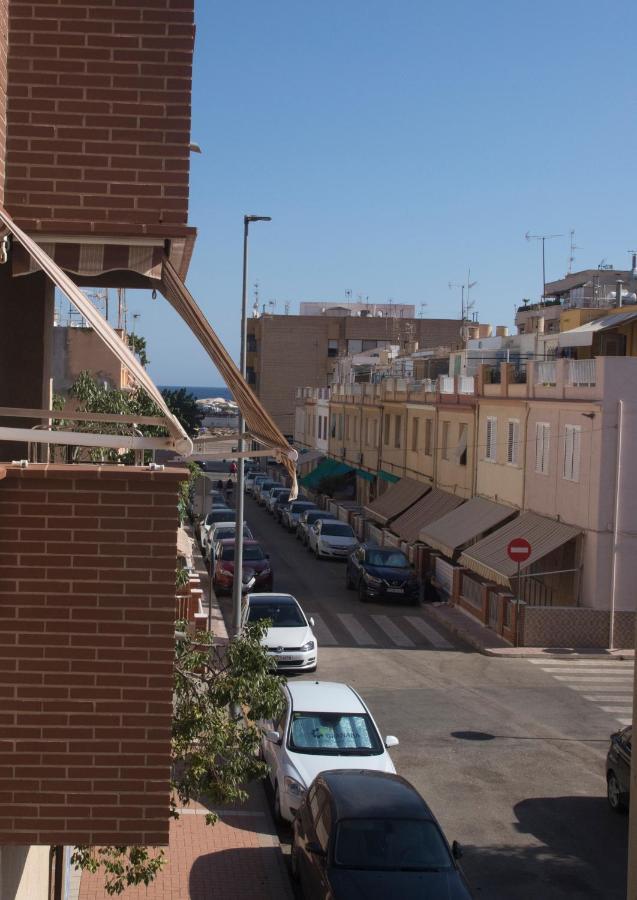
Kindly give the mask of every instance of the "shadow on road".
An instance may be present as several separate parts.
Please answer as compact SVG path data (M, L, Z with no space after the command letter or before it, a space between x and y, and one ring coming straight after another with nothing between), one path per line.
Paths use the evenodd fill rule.
M476 894L495 900L563 900L577 898L604 900L622 900L626 897L627 817L612 813L603 797L563 797L526 799L514 807L517 832L534 837L538 844L522 847L515 845L500 845L487 847L465 845L464 870ZM511 892L511 872L516 871L516 890Z

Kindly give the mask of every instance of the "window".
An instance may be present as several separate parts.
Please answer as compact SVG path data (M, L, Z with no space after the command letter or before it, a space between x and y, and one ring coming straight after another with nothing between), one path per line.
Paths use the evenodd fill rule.
M414 417L412 424L412 444L411 448L413 452L418 450L418 443L419 421L419 417Z
M338 340L334 339L330 339L328 342L328 358L333 358L338 356Z
M353 438L355 442L358 442L359 436L358 431L359 433L359 423L358 416L354 414L353 421Z
M402 416L396 414L395 418L394 441L394 448L399 449L401 445Z
M379 420L374 419L372 425L372 446L377 449L378 440Z
M344 414L339 414L338 419L338 438L340 441L343 437L344 418Z
M363 352L371 350L376 349L379 344L379 342L375 340L368 340L362 340L362 348Z
M468 425L465 423L459 423L459 429L458 444L456 450L456 460L460 466L466 466L467 462L467 451L468 429Z
M365 423L365 446L368 447L370 446L370 420L366 418Z
M349 354L361 353L363 347L363 343L361 339L351 339L347 341L347 350Z
M389 414L385 414L384 421L384 444L387 445L389 444L390 432L390 418Z
M331 437L334 438L336 437L336 418L337 418L335 414L332 414L331 421Z
M564 451L563 474L564 479L575 482L579 482L580 463L581 426L565 425Z
M485 458L486 460L494 462L497 460L497 417L488 416L486 423L486 435Z
M447 460L449 459L449 436L450 422L445 420L442 424L442 436L441 455L442 459Z
M432 456L432 445L433 423L433 419L429 418L426 418L425 423L425 441L424 452L426 456Z
M519 461L519 420L515 419L508 419L507 446L507 463L511 465L517 466Z
M342 819L338 822L335 842L334 861L337 866L365 871L372 870L404 872L442 872L452 870L453 864L448 848L437 825L432 821L425 819L405 819L391 818L389 812L385 818Z
M550 423L538 422L536 425L536 461L535 470L537 473L546 475L549 471Z

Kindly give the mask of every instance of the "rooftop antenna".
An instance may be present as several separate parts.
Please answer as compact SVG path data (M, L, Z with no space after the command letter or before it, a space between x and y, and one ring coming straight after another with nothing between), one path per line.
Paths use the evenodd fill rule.
M275 313L277 302L275 299L272 299L268 301L268 305L270 308L271 314L275 314Z
M425 302L421 302L419 310L419 316L420 318L424 318L424 312L425 308L428 304Z
M582 249L575 244L575 230L571 228L569 233L570 237L570 250L568 270L567 274L571 274L573 269L573 263L575 260L575 250Z
M345 293L346 304L347 302L348 306L351 306L352 296L352 290L350 289L346 289L344 293Z
M285 315L289 315L290 307L290 303L289 301L285 303L284 308Z
M467 301L462 311L462 322L469 318L469 314L475 305L475 301L470 303L470 290L478 284L477 280L471 281L471 271L469 266L468 270L467 281Z
M631 255L632 259L631 260L631 273L633 279L637 278L637 250L628 250L627 252Z
M527 231L524 238L528 241L535 240L542 243L542 269L543 285L542 302L545 302L546 294L546 283L545 260L545 241L565 236L562 234L534 235Z

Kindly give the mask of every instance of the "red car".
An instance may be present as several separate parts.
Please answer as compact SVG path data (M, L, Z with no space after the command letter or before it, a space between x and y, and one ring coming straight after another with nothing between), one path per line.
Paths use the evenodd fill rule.
M243 544L243 574L250 570L255 574L255 584L249 588L253 592L271 592L273 588L273 574L269 557L263 550L259 543L253 540L246 540ZM234 579L234 566L235 544L234 538L217 542L215 549L215 565L213 575L213 586L216 593L231 592Z

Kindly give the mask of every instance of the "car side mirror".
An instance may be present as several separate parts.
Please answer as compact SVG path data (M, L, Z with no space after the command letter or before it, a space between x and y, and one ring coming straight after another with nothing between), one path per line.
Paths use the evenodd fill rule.
M322 858L326 858L326 852L318 843L314 841L307 842L306 848L308 852L318 857Z
M463 855L463 851L461 846L456 839L452 844L452 854L454 859L459 860Z
M311 627L315 627L315 622L313 617L310 617L309 622Z
M267 730L264 735L267 741L277 744L280 744L281 737L279 732L275 730Z
M392 735L388 735L385 739L385 747L388 748L394 747L399 745L399 741L398 738Z

